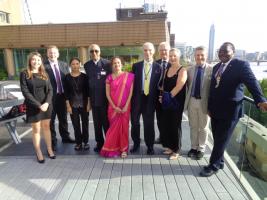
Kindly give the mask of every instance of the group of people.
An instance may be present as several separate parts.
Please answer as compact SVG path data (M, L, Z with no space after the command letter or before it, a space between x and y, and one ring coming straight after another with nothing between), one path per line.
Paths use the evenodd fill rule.
M220 62L213 67L207 63L207 48L200 46L195 49L195 65L187 68L180 64L180 50L171 47L167 42L160 43L158 48L160 59L154 60L155 49L153 43L145 42L142 47L144 60L133 64L131 73L123 71L123 60L115 55L110 61L102 58L100 48L97 44L92 44L89 49L91 59L84 64L85 74L80 71L81 61L77 58L71 58L70 63L71 71L66 63L58 60L60 50L55 46L48 46L47 51L48 60L43 63L40 54L36 52L30 53L27 69L21 72L20 78L21 88L27 108L26 114L27 120L32 126L33 142L38 162L43 164L45 160L40 147L41 129L46 143L48 156L52 159L56 159L57 141L55 127L55 121L56 115L60 124L58 128L63 143L76 143L74 149L78 151L90 149L88 142L89 138L88 127L89 110L92 111L96 144L94 151L105 157L119 157L126 158L129 150L129 121L131 124L131 137L133 141L133 145L129 152L134 153L140 149L140 119L142 114L144 138L148 155L154 155L154 143L161 143L164 148L163 154L167 155L170 160L177 159L181 148L182 129L181 124L184 109L188 111L191 142L191 148L188 153L189 157L200 159L204 156L210 121L214 144L209 164L200 172L200 176L210 176L224 167L223 154L238 120L242 116L243 84L247 86L253 97L257 106L263 111L267 111L267 102L253 73L250 68L248 63L234 58L235 46L229 42L222 44L218 54ZM67 120L67 113L70 114L74 130L75 140L69 136ZM155 112L160 137L155 140L154 120Z

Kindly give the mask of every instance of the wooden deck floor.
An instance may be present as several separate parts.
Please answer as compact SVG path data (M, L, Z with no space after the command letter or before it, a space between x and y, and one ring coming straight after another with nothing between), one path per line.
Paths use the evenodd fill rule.
M47 158L45 164L41 164L37 163L32 148L30 135L22 139L22 144L18 145L12 145L0 153L0 200L7 200L12 199L20 200L33 199L37 200L46 199L46 200L59 199L87 200L92 199L98 200L113 199L129 200L132 199L154 199L163 200L172 199L176 200L207 199L213 200L220 199L229 199L240 200L249 198L227 166L217 174L209 178L199 177L199 173L202 166L207 164L210 152L208 149L204 159L198 161L186 157L186 153L190 147L188 145L189 139L188 124L185 120L183 123L183 144L182 155L177 161L168 161L165 156L161 155L161 147L157 144L155 148L156 155L152 156L145 155L146 148L142 143L140 153L134 155L130 155L125 159L118 158L114 159L104 159L95 154L91 148L89 152L84 152L79 155L73 150L73 145L59 145L58 155L56 160L51 160ZM90 143L91 147L95 146L92 137ZM90 123L90 138L93 131L91 131L93 126Z

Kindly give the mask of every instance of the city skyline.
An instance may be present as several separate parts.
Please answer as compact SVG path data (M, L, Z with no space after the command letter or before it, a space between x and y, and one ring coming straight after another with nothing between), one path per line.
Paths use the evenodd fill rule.
M101 22L116 21L116 8L123 7L141 7L144 3L155 3L159 5L168 12L168 19L171 23L171 33L175 33L176 37L176 42L184 42L194 47L201 45L208 47L210 26L214 24L216 28L216 35L214 49L218 49L221 44L226 41L233 42L237 49L242 49L251 52L259 51L260 52L267 51L266 43L267 45L267 27L264 26L265 22L265 4L264 0L238 0L234 1L228 0L221 1L217 0L204 0L200 2L192 0L183 1L171 0L116 0L108 1L100 0L96 1L88 0L76 0L74 5L71 1L56 0L58 1L48 0L28 0L31 16L34 24L45 23L71 23L94 22Z

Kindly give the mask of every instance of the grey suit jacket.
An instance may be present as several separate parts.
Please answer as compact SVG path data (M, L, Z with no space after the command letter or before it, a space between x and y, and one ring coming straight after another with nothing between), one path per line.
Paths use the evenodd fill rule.
M211 79L212 71L213 67L207 63L205 65L205 69L202 82L201 89L200 94L201 92L201 98L200 103L201 101L201 107L204 114L207 114L208 97L209 93ZM192 66L187 69L188 78L187 81L187 92L184 109L187 110L188 108L189 102L191 95L192 87L195 71L195 66Z

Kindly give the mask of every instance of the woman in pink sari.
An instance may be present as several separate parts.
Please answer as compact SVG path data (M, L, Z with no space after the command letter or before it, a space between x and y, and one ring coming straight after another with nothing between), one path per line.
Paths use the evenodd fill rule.
M126 72L122 72L121 68L122 68L121 60L118 56L111 59L112 69L113 73L109 75L106 80L106 95L109 102L108 111L108 117L110 126L106 134L106 139L104 145L101 150L100 155L107 157L116 157L120 156L123 158L127 157L129 142L128 134L129 132L130 107L130 103L132 95L133 88L134 74Z

